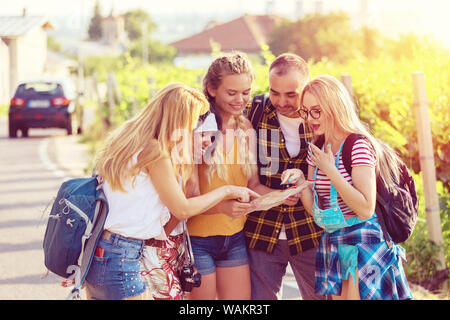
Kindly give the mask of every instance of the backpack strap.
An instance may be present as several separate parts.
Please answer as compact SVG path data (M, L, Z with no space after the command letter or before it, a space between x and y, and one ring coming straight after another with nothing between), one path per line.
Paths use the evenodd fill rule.
M346 138L341 152L344 166L348 174L351 176L352 169L351 164L351 154L355 141L359 139L364 139L364 136L358 134L352 133ZM319 135L314 143L317 147L321 149L324 145L325 139L324 135Z
M348 174L351 176L352 168L351 163L351 155L354 143L358 140L360 139L364 139L366 138L362 135L353 133L346 138L341 152L344 166ZM319 135L314 143L317 147L321 149L324 145L325 139L324 135Z
M315 140L314 145L317 146L320 150L323 146L325 141L325 139L324 135L321 135Z
M354 143L358 140L361 139L365 139L365 136L359 134L353 133L346 138L346 139L343 146L342 154L342 158L344 166L348 174L351 176L352 170L352 166L351 155Z
M342 154L343 163L346 170L350 176L352 172L351 159L351 155L354 143L360 139L366 139L366 137L360 134L352 133L346 139L344 143ZM382 206L384 201L377 191L377 195L376 206L375 211L378 211L377 217L384 235L385 240L387 244L391 249L392 243L385 223L384 218L379 206ZM380 180L377 175L377 190Z
M83 244L82 256L81 261L79 272L79 276L75 280L75 286L70 293L66 299L71 300L80 299L80 289L82 288L83 284L88 272L93 259L98 242L103 231L107 215L109 210L107 200L100 183L99 186L100 195L96 202L96 206L94 216L94 227L91 235Z
M266 94L257 95L253 98L250 109L248 112L247 117L250 121L251 122L254 129L256 130L259 123L262 117L262 116L264 109L268 104L270 100L269 96L266 92Z

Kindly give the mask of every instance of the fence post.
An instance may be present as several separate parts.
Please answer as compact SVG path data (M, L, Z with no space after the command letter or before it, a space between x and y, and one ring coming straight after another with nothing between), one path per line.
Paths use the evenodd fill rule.
M157 91L155 87L154 88L155 80L153 77L148 77L147 80L148 85L149 83L150 89L150 99L154 96Z
M77 126L77 133L80 134L82 133L84 124L84 102L86 99L86 86L84 74L84 65L79 56L78 61L77 70L77 74L76 89L75 114Z
M107 83L107 115L108 113L107 119L108 127L111 127L113 124L113 119L114 109L116 105L120 104L121 97L117 80L115 75L112 71L108 74Z
M103 99L98 80L98 77L96 72L94 72L92 78L94 91L97 98L98 107L98 111L103 127L103 134L104 134L108 131L109 127L109 120L107 115L105 115L105 111L104 109L105 105Z
M353 97L352 76L348 74L342 74L341 77L341 81L344 85L348 91L350 95L351 96Z
M131 116L134 116L137 112L137 102L136 97L134 94L132 98L131 111ZM133 92L137 92L137 87L138 86L134 85L131 87L133 88Z
M355 104L356 110L359 115L360 112L360 108L359 101L354 95L352 83L352 79L351 75L347 74L342 74L341 77L341 81L349 93Z
M147 39L146 35L148 34L148 23L144 21L144 22L141 23L141 31L142 37L141 35L142 56L142 60L143 64L145 64L149 63L149 53Z
M442 246L443 242L440 214L439 200L436 188L436 177L432 138L428 110L428 101L426 93L425 77L423 72L414 72L412 75L413 80L414 100L414 111L418 136L420 168L421 168L425 199L427 226L430 240L436 244ZM438 257L441 265L438 267L438 271L446 268L443 247L441 247Z

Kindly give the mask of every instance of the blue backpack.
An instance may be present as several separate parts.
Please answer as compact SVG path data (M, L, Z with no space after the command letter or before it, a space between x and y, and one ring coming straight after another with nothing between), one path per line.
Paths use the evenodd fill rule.
M75 281L75 286L68 298L80 298L80 290L89 269L98 241L103 230L104 224L108 211L108 205L102 187L100 176L91 176L93 177L76 178L65 181L60 187L50 213L43 242L45 265L48 270L60 276Z

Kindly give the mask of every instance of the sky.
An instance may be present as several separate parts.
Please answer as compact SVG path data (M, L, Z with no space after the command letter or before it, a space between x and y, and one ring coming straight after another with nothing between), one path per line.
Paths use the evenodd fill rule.
M324 11L343 10L352 13L358 12L362 1L367 1L369 9L369 19L376 27L386 34L393 36L399 33L414 32L418 34L431 34L437 39L450 46L450 21L448 14L450 7L450 1L445 0L321 0ZM180 15L215 15L219 17L233 13L237 15L244 13L255 14L265 14L268 0L227 0L223 1L209 0L99 0L105 15L110 13L112 7L118 13L122 13L132 9L140 8L146 10L156 21L159 16ZM76 29L84 18L92 15L95 0L0 0L0 15L18 15L22 13L22 9L26 6L28 15L46 15L52 17L65 17L64 23L69 27ZM296 0L272 0L273 4L271 12L294 19ZM314 11L317 0L301 0L303 4L303 11L306 13Z

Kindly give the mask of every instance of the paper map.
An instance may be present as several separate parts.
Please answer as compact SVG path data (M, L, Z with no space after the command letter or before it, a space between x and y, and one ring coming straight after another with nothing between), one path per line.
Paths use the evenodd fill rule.
M255 211L263 211L268 210L281 204L289 197L298 193L303 189L309 186L312 183L306 182L301 185L289 188L284 190L280 190L274 191L267 193L256 199L251 202L258 205L258 207L248 212L249 213Z

